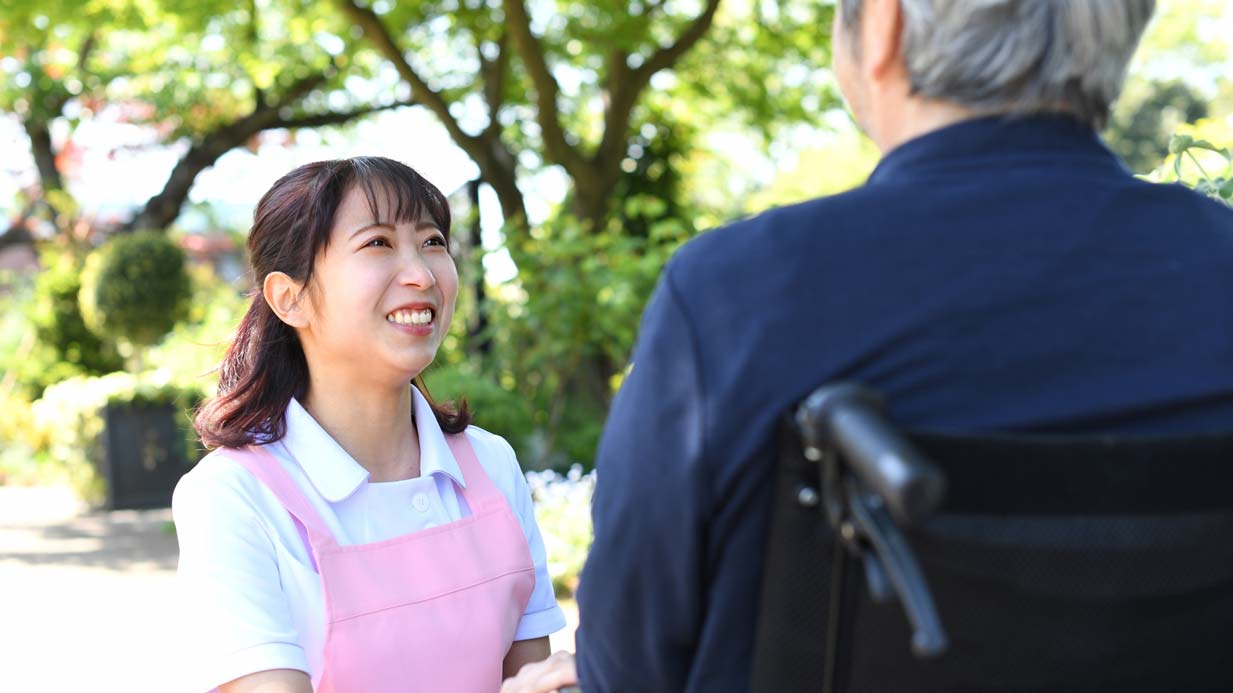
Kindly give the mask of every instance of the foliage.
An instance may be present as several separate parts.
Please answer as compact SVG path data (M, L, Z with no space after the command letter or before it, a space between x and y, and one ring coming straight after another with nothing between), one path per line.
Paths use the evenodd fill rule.
M769 185L749 197L745 211L754 213L773 207L793 204L817 197L840 193L860 185L868 178L878 162L879 154L876 145L852 126L831 132L821 143L791 153L796 162L784 168Z
M1170 157L1165 164L1148 176L1149 180L1183 183L1212 198L1233 206L1233 148L1217 146L1202 137L1203 131L1219 132L1227 136L1233 136L1233 132L1228 132L1214 124L1202 122L1182 128L1169 142Z
M156 346L145 354L145 366L152 370L164 369L174 374L176 381L184 386L203 390L212 395L217 380L214 371L220 363L238 325L250 302L244 294L218 277L209 266L194 266L189 268L192 287L192 295L186 317Z
M24 359L14 364L18 379L26 393L33 397L39 396L47 385L77 375L99 375L123 368L123 360L113 344L91 331L83 320L79 303L81 284L81 264L71 253L48 249L42 258L46 268L37 278L31 303L27 309L30 322L35 331L37 342Z
M430 393L436 401L459 403L464 397L473 415L474 424L506 439L514 448L520 459L526 458L531 441L532 424L528 405L517 394L502 387L490 378L472 372L466 365L461 364L456 366L434 367L423 375Z
M29 444L43 468L44 476L67 482L89 503L98 504L105 495L105 483L98 473L102 460L103 411L109 405L147 405L172 404L184 412L196 405L202 398L201 391L173 384L169 373L161 372L138 376L119 372L99 377L74 377L51 386L30 408L32 423ZM184 416L178 422L183 428L186 459L197 460L200 456L188 417Z
M185 266L185 253L175 242L164 234L152 232L139 232L115 236L88 257L83 271L80 298L83 316L87 325L96 333L107 338L145 347L157 343L186 315L191 291L191 282Z
M33 421L30 401L19 393L16 394L0 391L0 485L11 484L27 484L39 481L35 461L35 451L32 439Z
M505 248L518 268L518 277L474 306L489 327L479 366L530 401L551 464L590 459L613 387L628 357L637 319L658 271L679 239L694 232L694 213L678 192L684 159L697 145L695 133L719 121L740 123L770 138L788 125L807 122L838 102L823 73L827 60L830 5L809 0L738 0L599 2L509 0L461 3L445 0L396 3L334 0L343 17L363 32L363 51L385 60L470 158L499 201L504 221ZM534 199L539 175L555 175L567 185L563 201L542 222L530 219L524 194Z
M1193 88L1180 80L1165 82L1152 82L1135 84L1121 97L1108 127L1103 134L1105 140L1134 172L1147 172L1157 168L1170 152L1169 145L1170 137L1180 125L1198 120L1206 116L1208 111L1207 101Z
M374 61L353 58L346 26L326 26L334 15L328 5L310 0L277 0L237 4L215 0L94 0L86 4L74 0L0 0L0 41L7 59L0 61L0 110L15 114L28 134L42 189L22 215L29 217L44 209L53 227L64 235L90 230L90 218L80 217L66 185L73 171L64 169L77 126L94 119L142 124L155 144L186 146L159 193L149 199L128 224L128 228L164 229L176 219L196 176L228 151L251 143L259 133L276 128L318 127L345 123L375 111L407 104L377 78ZM348 77L367 81L361 90L347 84Z
M570 598L575 594L583 566L592 541L592 527L590 509L596 478L595 471L584 474L581 466L573 465L565 476L552 471L530 472L527 477L536 511L537 520L543 536L548 562L548 568L557 598Z
M542 458L532 461L537 466L564 467L573 462L591 463L606 411L603 407L613 391L612 376L622 370L634 343L640 315L667 257L693 232L679 219L658 219L647 226L647 237L625 234L617 222L598 233L590 233L570 214L562 214L532 230L530 236L510 244L511 254L521 270L517 283L505 286L491 318L495 344L493 360L499 373L533 406L534 425L547 433ZM660 209L663 202L653 197L630 197L625 206L631 216L644 220ZM608 364L603 374L585 368L595 362ZM590 389L582 391L569 387L581 383Z

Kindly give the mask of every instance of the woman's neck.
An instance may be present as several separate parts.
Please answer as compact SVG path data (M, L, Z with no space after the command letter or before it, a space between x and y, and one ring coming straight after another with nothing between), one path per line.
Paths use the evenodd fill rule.
M313 373L308 391L301 403L323 429L369 473L371 482L393 481L417 477L420 472L419 440L412 415L413 400L410 385L393 388L371 387L369 383L356 382L350 378L333 378Z

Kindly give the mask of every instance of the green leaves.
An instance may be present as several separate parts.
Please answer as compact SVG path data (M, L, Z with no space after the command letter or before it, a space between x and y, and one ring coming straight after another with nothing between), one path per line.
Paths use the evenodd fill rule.
M159 341L187 314L191 285L185 266L185 253L167 234L155 232L138 232L115 237L88 257L83 273L80 299L83 317L91 330L106 338L123 341L138 346L149 346Z
M1188 134L1181 133L1174 136L1169 143L1169 150L1172 157L1172 171L1174 180L1189 184L1199 192L1233 206L1233 149L1219 147L1204 139L1198 139Z

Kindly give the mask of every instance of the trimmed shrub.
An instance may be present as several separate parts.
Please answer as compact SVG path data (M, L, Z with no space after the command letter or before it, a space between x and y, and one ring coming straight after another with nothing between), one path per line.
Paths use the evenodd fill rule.
M79 297L85 322L95 334L141 347L157 344L187 313L192 288L183 250L165 234L156 232L137 232L114 237L87 258Z

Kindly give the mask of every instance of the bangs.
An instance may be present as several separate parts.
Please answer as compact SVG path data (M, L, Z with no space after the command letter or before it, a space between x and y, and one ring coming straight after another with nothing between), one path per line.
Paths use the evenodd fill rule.
M352 180L347 181L347 187L354 185L363 191L374 219L379 223L392 225L399 222L413 222L427 218L432 220L449 241L451 220L448 201L440 190L411 168L399 162L382 157L358 157L350 159Z

